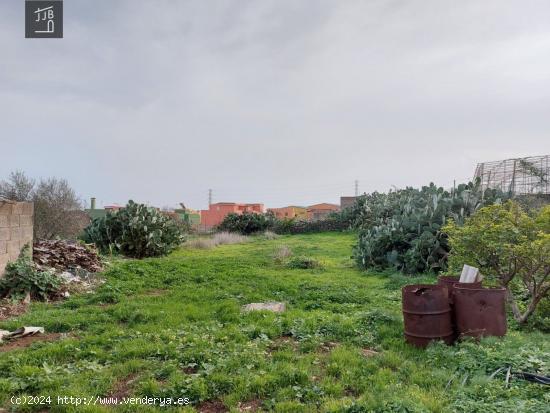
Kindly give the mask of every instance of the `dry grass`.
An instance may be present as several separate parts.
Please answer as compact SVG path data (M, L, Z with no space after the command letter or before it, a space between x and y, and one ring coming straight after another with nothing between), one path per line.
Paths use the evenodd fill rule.
M263 233L263 238L266 240L272 240L276 239L280 237L281 236L273 232L268 230Z
M213 238L215 245L233 244L237 244L247 242L249 239L249 237L235 233L225 232L221 232L215 234Z
M200 237L202 238L198 238L190 240L185 243L185 246L192 249L210 249L214 247L215 246L213 242L212 238L206 238Z
M249 239L249 237L234 233L224 232L216 233L212 238L197 238L189 241L185 244L188 248L197 249L211 249L219 245L233 244L237 244L247 242Z
M285 263L293 254L291 248L286 245L280 245L275 251L273 255L273 258L276 263L281 264Z

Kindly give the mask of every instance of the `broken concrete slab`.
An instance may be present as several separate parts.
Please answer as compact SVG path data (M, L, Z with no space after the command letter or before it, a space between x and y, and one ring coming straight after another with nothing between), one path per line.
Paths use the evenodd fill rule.
M25 326L17 329L11 332L4 330L0 330L0 341L5 340L11 340L20 338L37 334L43 334L45 331L43 327Z
M251 303L242 307L243 312L258 311L270 311L280 313L285 311L286 307L285 303L279 302L267 302L263 303Z
M469 283L478 282L482 281L482 276L480 273L478 268L470 266L466 264L463 267L463 269L460 277L459 282L464 283Z

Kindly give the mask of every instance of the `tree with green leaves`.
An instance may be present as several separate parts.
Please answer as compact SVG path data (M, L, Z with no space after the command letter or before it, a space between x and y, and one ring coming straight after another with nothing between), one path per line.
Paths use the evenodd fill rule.
M481 209L465 221L461 227L452 221L442 229L448 234L450 247L449 270L458 272L463 265L467 264L478 267L486 277L496 280L499 285L507 289L507 299L515 319L520 323L525 323L543 299L547 299L550 289L550 205L530 215L524 212L518 204L510 200L502 205L493 205ZM520 297L527 297L522 301Z

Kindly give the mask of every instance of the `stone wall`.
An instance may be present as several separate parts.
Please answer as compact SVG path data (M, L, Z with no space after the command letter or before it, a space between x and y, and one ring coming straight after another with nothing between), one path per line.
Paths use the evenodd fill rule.
M20 251L25 244L30 244L32 247L33 235L33 203L0 200L0 276L2 276L7 263L14 260L18 257Z

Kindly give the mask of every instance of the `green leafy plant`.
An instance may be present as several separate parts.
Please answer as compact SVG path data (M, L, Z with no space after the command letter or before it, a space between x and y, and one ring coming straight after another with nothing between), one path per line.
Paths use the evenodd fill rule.
M484 273L495 279L500 286L507 288L507 298L515 319L520 323L525 323L541 301L548 296L550 289L550 205L531 215L526 214L517 203L509 201L503 205L495 205L483 208L467 220L462 227L451 221L444 229L449 235L449 242L451 247L450 268L456 271L464 264L475 265ZM525 297L525 302L521 303L514 293L514 288L520 288L519 295Z
M269 229L273 226L272 217L266 214L250 213L237 214L235 213L229 213L218 227L219 231L237 232L246 235L265 231Z
M380 269L394 269L411 274L427 272L438 272L446 270L449 247L447 237L442 228L450 218L460 224L470 215L483 206L500 201L503 195L500 191L490 190L481 191L479 181L460 185L450 192L431 184L420 189L409 188L391 192L387 194L375 193L360 197L351 209L352 218L348 217L351 226L359 230L358 242L354 250L354 255L360 267Z
M297 256L295 257L290 257L287 264L287 267L293 269L319 269L324 267L318 260L311 257L305 256Z
M28 244L23 247L17 260L8 264L6 267L4 276L0 280L0 297L5 297L16 300L24 299L28 294L32 299L47 300L59 296L62 284L61 280L57 277L53 271L41 271L36 269L30 257L30 248Z
M340 231L346 231L349 227L349 223L338 213L331 213L324 219L316 221L308 221L297 219L293 219L277 220L274 222L272 230L276 233L283 234L301 234Z
M185 239L182 227L172 219L154 208L130 201L125 208L109 213L104 217L95 219L86 229L83 237L86 242L93 243L104 253L120 253L129 257L139 258L166 255L180 245Z
M260 232L271 231L277 234L300 234L347 230L350 227L348 218L343 216L339 213L333 213L323 220L313 221L309 221L292 218L279 219L269 212L265 214L246 213L240 214L231 213L227 215L217 229L223 231L236 232L247 235Z

